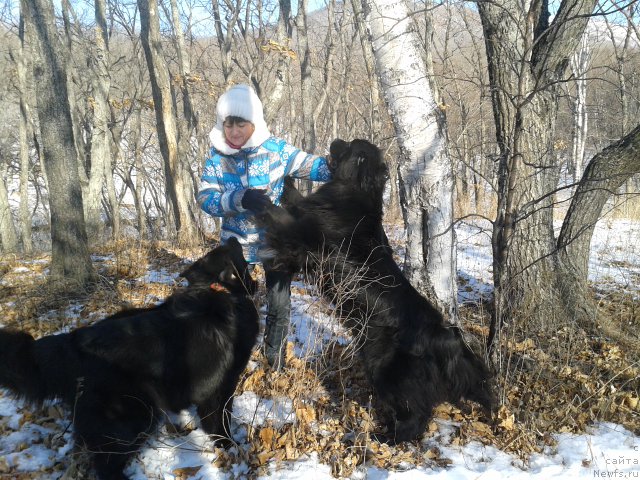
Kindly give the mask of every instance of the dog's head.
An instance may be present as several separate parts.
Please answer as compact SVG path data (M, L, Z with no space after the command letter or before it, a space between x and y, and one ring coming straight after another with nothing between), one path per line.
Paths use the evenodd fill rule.
M248 264L244 258L241 245L235 237L231 237L226 243L215 248L194 263L179 275L188 281L190 286L197 286L219 284L231 291L254 293L258 283L251 277Z
M372 193L381 193L388 177L388 169L382 158L380 150L373 144L365 140L356 139L350 142L339 139L335 139L330 145L331 167L334 179L343 181L352 182L355 186Z

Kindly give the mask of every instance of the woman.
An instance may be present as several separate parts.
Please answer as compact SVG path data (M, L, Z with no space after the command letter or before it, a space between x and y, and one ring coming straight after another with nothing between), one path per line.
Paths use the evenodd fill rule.
M241 83L230 88L219 98L217 105L217 122L210 134L211 146L210 155L205 164L197 199L202 209L211 215L223 217L221 236L222 243L234 235L243 246L247 260L253 264L261 262L258 251L262 243L262 234L254 223L252 211L270 202L278 206L283 191L285 175L317 181L327 181L331 176L326 158L304 152L289 144L283 139L272 136L265 122L262 103L252 88ZM290 320L290 294L291 272L277 271L269 262L265 261L267 296L267 312L264 342L264 352L270 366L277 370L284 368L286 339Z

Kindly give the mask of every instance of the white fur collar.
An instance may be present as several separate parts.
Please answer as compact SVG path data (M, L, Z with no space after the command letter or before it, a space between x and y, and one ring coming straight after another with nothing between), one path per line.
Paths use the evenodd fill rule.
M222 124L216 125L209 134L211 145L220 153L224 155L232 155L237 153L241 150L234 148L227 144L225 139ZM249 149L257 147L263 144L272 135L264 122L259 122L255 126L255 130L253 134L249 139L242 147L242 149Z

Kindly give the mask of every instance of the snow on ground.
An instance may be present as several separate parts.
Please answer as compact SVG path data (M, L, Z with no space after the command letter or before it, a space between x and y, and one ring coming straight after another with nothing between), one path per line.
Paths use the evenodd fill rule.
M604 219L597 223L592 239L589 267L589 280L604 290L611 289L640 292L640 222L625 220ZM488 222L479 221L471 223L462 223L457 226L456 231L458 246L458 272L461 280L458 299L460 303L473 302L491 297L492 287L491 227Z
M452 460L451 467L434 469L416 468L395 472L374 468L362 468L352 475L353 480L364 479L372 480L395 479L417 480L424 479L460 480L501 479L541 480L556 479L565 480L595 478L638 478L640 474L640 439L620 427L609 423L596 426L589 435L577 435L561 434L556 437L558 445L542 454L532 456L528 467L524 468L519 460L492 447L473 442L458 448L440 446L444 455ZM292 463L273 466L269 476L258 477L263 478L319 480L332 479L329 466L321 464L316 456L312 455ZM205 457L197 452L185 454L183 449L181 455L165 454L172 451L171 447L164 447L158 450L146 450L142 457L147 471L158 472L167 471L169 466L184 467L201 465ZM212 469L204 473L202 469L194 479L226 479L237 478L248 472L246 465L238 465L235 472L223 474ZM138 480L146 478L137 473L131 478ZM179 456L181 461L175 462ZM172 478L166 476L157 478ZM197 439L192 444L196 445Z
M407 465L398 465L394 472L363 465L351 476L354 480L419 479L475 480L480 479L554 479L640 478L640 437L615 424L605 423L595 424L586 435L558 434L554 436L557 443L530 457L527 463L494 447L474 442L461 446L452 445L450 439L457 425L453 422L437 420L439 429L436 435L423 440L426 449L437 447L443 457L451 460L449 467L417 468ZM195 480L231 479L253 477L248 464L241 462L235 464L229 472L216 467L216 451L211 440L198 428L185 435L168 434L164 426L141 452L125 473L135 480L155 479L174 480L186 468ZM63 472L43 474L37 473L63 462L71 449L71 434L68 428L68 419L52 416L51 421L33 423L20 412L21 403L0 394L0 422L14 432L0 438L0 457L8 466L29 474L31 478L59 478ZM640 224L626 221L603 220L598 226L592 243L591 280L606 288L613 285L638 292L640 283ZM461 279L459 301L476 302L491 294L490 230L487 225L462 223L458 227L458 266ZM296 345L296 356L316 355L322 342L317 339L334 338L343 333L342 328L318 307L317 300L298 284L293 288L291 341ZM257 428L269 422L276 427L296 419L291 399L264 399L252 392L243 392L234 402L233 440L241 446L247 441L247 424ZM330 466L321 463L315 453L293 462L270 463L268 475L259 478L322 480L332 478ZM193 420L193 412L180 412L171 421L186 425ZM172 274L149 272L143 279L148 280L158 277L172 279ZM41 440L56 433L50 443ZM68 313L75 314L72 307Z
M606 290L612 287L618 289L622 287L625 291L640 293L640 223L626 220L605 220L597 223L592 242L592 253L589 264L589 276L591 281L597 284L601 288Z

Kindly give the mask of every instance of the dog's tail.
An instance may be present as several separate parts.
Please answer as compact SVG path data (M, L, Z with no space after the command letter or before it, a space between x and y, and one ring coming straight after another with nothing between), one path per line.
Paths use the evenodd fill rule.
M16 396L34 403L40 403L49 398L43 384L35 353L36 342L32 336L26 332L7 329L0 329L0 387L8 389Z

